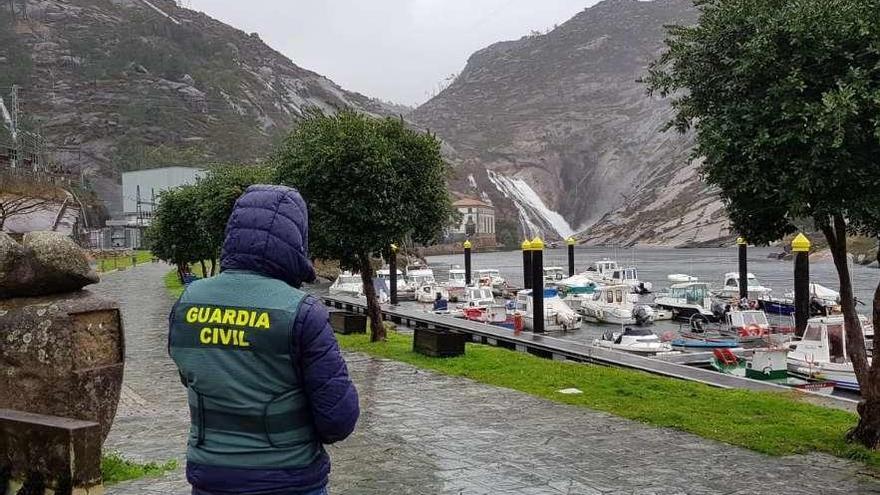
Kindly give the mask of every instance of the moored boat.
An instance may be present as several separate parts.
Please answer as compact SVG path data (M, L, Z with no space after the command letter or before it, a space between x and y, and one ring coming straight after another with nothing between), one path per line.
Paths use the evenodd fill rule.
M585 298L581 303L578 312L587 319L593 321L620 325L649 324L653 321L653 309L647 305L634 304L631 300L630 288L627 284L598 287L591 298Z
M363 294L363 282L359 274L354 274L349 271L343 271L337 278L329 288L328 291L330 295L338 295L352 297L361 297Z
M654 301L655 305L663 309L671 310L673 319L689 320L694 316L710 321L716 321L718 317L712 310L713 303L708 283L699 282L687 282L671 285L665 293L658 294Z
M738 272L729 272L724 275L722 289L718 291L717 295L722 298L727 299L739 299L740 292L739 283L740 277ZM768 297L772 289L762 286L758 281L756 277L753 273L747 273L747 292L749 300L757 300Z
M652 332L643 328L633 328L627 327L621 332L616 332L608 329L600 338L593 341L594 346L640 354L652 354L672 352L672 347L669 343L661 342L660 338Z
M842 315L810 318L802 339L791 344L787 358L788 370L795 375L810 379L822 379L835 382L837 388L853 391L860 390L847 350L844 326L844 320ZM864 338L872 338L874 329L865 317L859 316L860 328L855 331L862 331Z
M542 295L544 299L544 331L564 331L578 329L581 325L581 317L561 300L556 289L544 289ZM515 301L515 311L522 316L525 330L534 330L533 307L533 291L529 289L518 292Z

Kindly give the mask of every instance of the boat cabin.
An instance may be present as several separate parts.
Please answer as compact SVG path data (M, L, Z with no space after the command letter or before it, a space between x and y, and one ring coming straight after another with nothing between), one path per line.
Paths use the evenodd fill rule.
M544 280L547 281L554 282L562 280L567 277L566 276L565 270L561 267L543 267Z
M406 276L407 282L417 287L427 284L433 285L435 283L434 272L430 269L414 269L412 270L408 269Z
M515 309L520 312L532 312L532 290L520 290L517 294L515 305ZM558 297L558 293L556 289L549 288L543 290L543 295L544 299L548 299Z
M385 269L377 270L377 278L385 280L390 280L390 269ZM397 280L403 280L404 278L403 272L400 270L396 270Z
M721 296L726 297L739 297L739 272L729 272L724 275L724 284L721 292ZM748 273L747 284L749 298L754 299L759 299L767 296L772 290L761 285L753 273Z
M841 364L849 361L844 330L844 320L842 314L833 316L813 318L809 319L802 339L791 345L792 350L799 355L807 357L807 361L835 363ZM862 331L865 336L873 335L873 327L864 316L858 315Z
M495 299L491 288L485 287L468 287L465 292L465 296L464 301L468 307L480 307L495 305Z
M451 269L449 272L449 282L455 285L460 285L464 286L466 279L466 275L465 270L461 269Z
M612 260L604 259L594 263L594 270L600 274L607 275L619 268L617 262Z
M637 270L634 266L629 268L620 268L612 270L606 273L607 278L616 282L623 283L634 282L638 282L638 275Z
M756 310L748 310L746 311L732 311L726 314L727 324L729 328L744 329L750 327L758 327L762 329L770 329L770 324L764 311Z
M593 300L608 304L622 305L630 303L629 295L630 293L630 287L625 285L617 285L613 286L605 286L597 289L593 295Z
M685 301L688 304L703 305L705 299L710 296L709 284L700 282L694 282L690 283L676 284L670 286L668 297Z

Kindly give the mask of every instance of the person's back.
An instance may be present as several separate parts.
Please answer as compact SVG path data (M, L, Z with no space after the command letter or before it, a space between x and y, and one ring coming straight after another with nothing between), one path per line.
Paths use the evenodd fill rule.
M194 494L245 494L276 495L300 493L324 493L330 468L329 459L322 445L344 439L352 432L359 413L356 392L350 381L329 323L327 311L320 303L297 288L301 283L315 279L307 254L308 230L305 205L295 190L276 186L252 186L237 202L229 222L222 254L220 275L192 283L177 302L171 316L169 349L188 391L192 424L188 442L187 473Z

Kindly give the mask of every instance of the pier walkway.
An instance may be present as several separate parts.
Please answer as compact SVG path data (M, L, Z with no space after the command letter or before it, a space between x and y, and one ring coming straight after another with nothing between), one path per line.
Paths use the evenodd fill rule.
M792 392L791 388L776 384L738 377L662 359L637 355L593 346L556 337L526 332L516 335L508 329L424 311L385 304L381 307L385 319L413 328L422 327L448 330L467 334L471 341L527 352L545 358L583 362L634 369L663 376L697 382L715 387L768 392ZM332 308L361 313L366 312L366 302L349 296L323 296L324 303ZM810 393L821 404L854 411L856 402L848 398L818 396Z

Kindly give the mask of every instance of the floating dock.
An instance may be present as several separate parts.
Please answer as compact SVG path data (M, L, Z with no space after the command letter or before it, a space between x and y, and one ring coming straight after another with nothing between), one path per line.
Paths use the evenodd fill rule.
M446 330L466 334L472 342L497 346L528 353L553 360L567 360L633 369L658 375L696 382L719 388L748 390L761 392L792 393L790 387L730 375L686 365L675 361L689 362L689 358L666 359L642 356L593 346L547 335L536 334L526 331L517 336L509 329L404 307L385 304L380 306L385 320L414 328L419 327ZM324 303L329 307L356 313L366 313L366 301L343 296L323 296ZM822 404L854 411L856 401L847 398L804 393L819 400Z

